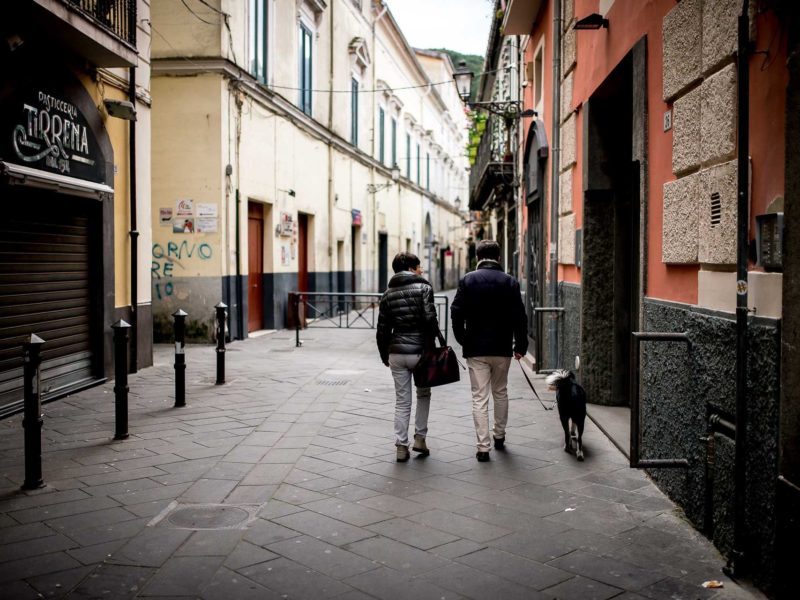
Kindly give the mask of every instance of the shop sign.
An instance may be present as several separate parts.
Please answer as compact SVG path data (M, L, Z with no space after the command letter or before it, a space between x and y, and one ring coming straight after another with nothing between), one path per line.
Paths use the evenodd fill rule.
M86 117L66 91L50 89L47 85L31 85L3 103L3 127L2 160L76 178L105 183L106 161Z
M356 209L351 209L352 219L352 226L362 226L362 214L360 210Z

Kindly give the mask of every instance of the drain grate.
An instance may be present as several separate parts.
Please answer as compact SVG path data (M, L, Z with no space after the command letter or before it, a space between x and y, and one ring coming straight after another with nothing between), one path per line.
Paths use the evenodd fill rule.
M349 382L349 380L317 380L317 385L332 386L336 386L347 385Z
M244 529L254 520L260 507L256 505L199 504L183 505L173 502L147 525L154 526L160 523L172 528L194 530L221 530Z

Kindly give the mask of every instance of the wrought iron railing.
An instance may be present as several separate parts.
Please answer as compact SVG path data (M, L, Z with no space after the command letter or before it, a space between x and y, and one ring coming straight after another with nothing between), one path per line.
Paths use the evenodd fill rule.
M505 160L503 155L505 147L507 133L505 122L492 114L486 121L486 126L477 150L475 162L471 168L469 186L473 193L481 181L483 175L490 164L497 163L511 162ZM497 133L494 129L498 129Z
M302 327L366 329L377 327L379 304L382 293L375 292L365 293L311 292L289 292L289 310L293 311L291 320L297 333L298 346L300 345L299 332ZM448 335L449 313L449 298L443 294L434 294L434 300L441 331L447 341Z
M66 4L70 5L99 26L129 45L135 48L136 44L137 0L63 0Z

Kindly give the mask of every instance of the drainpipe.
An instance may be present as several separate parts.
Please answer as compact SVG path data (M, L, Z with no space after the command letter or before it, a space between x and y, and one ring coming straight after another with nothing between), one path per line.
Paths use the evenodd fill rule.
M561 92L560 85L561 63L561 47L563 23L561 0L554 0L553 7L554 12L553 23L553 83L552 130L551 135L552 139L550 228L549 266L550 270L549 293L549 305L553 308L559 307L558 284L559 204L560 129L560 104ZM548 326L549 348L552 364L552 368L558 368L560 362L558 358L558 323L556 318L550 318Z
M139 233L137 229L137 193L136 180L137 176L136 145L136 123L135 118L129 122L129 180L130 229L129 233L131 246L130 267L131 309L130 347L129 368L130 373L136 373L138 369L138 243ZM129 87L128 94L135 111L136 103L136 67L130 67L129 72Z
M235 215L235 251L236 263L235 267L236 277L236 289L238 310L237 313L238 339L245 339L243 313L243 287L241 271L241 262L240 258L241 250L240 225L241 205L240 191L238 187L238 176L237 178L237 186L235 190L235 204L236 208Z
M334 286L333 264L334 238L335 233L334 226L334 199L333 164L334 166L333 153L333 93L328 93L329 100L328 105L328 128L329 132L328 151L328 247L329 269L328 280L329 278L329 291L333 292ZM334 90L334 10L335 2L331 2L329 8L330 32L329 36L330 40L330 50L329 54L330 58L329 89Z
M743 0L741 13L738 19L737 77L738 81L737 164L737 275L736 330L736 370L735 503L734 542L728 566L738 578L745 573L746 563L745 551L746 543L746 485L747 433L748 421L747 406L748 292L747 288L748 276L749 182L749 59L751 51L749 37L749 0Z

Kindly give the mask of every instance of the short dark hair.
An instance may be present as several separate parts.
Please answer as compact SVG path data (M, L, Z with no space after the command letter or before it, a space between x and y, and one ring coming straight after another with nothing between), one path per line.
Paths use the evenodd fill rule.
M392 268L395 274L400 272L415 269L420 263L419 258L414 254L406 252L399 252L394 258L392 262Z
M500 246L495 240L482 240L477 244L476 251L477 258L480 260L488 259L498 261L500 257Z

